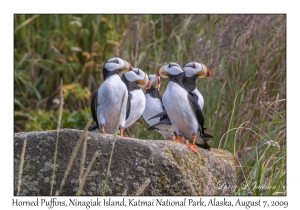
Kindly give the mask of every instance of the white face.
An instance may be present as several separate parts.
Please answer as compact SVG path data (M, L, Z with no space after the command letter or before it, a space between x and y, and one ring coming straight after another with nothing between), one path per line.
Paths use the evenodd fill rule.
M150 74L149 76L150 82L149 87L159 88L160 86L160 80L159 76L153 75L155 74Z
M168 78L168 75L177 75L183 72L184 72L181 66L178 64L174 62L172 62L160 68L158 72L161 77Z
M147 74L140 69L136 68L132 68L132 71L126 72L125 71L124 75L128 81L133 82L137 82L140 87L147 87L145 86L149 85L149 78Z
M184 72L185 70L186 76L187 77L191 77L195 75L198 75L199 78L204 78L208 76L210 76L210 70L203 64L195 62L187 62L183 67Z
M112 57L114 58L110 58L105 62L104 66L108 71L112 71L119 70L128 71L131 67L131 66L128 62L123 60L123 59L116 57Z

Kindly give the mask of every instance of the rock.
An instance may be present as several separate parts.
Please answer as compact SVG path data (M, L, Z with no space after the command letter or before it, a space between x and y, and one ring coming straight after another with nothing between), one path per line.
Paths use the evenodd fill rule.
M138 190L147 179L150 179L150 183L141 195L187 195L232 195L236 184L236 170L234 157L230 152L223 150L213 148L209 151L198 148L199 154L194 153L183 144L168 142L161 140L144 140L122 137L117 137L115 145L107 187L106 195L135 195ZM18 173L22 148L25 138L27 143L24 162L20 195L50 195L50 190L52 177L56 136L56 130L40 132L16 133L14 136L14 194L17 194ZM82 191L82 195L102 195L104 187L105 179L109 160L113 142L113 135L105 135L95 132L88 132L88 137L84 172L85 172L95 152L99 150L100 154L96 159L87 178ZM58 190L74 148L83 131L71 129L62 129L59 135L57 160L53 194ZM81 155L83 145L82 143L60 194L61 195L75 195L78 188L80 163Z

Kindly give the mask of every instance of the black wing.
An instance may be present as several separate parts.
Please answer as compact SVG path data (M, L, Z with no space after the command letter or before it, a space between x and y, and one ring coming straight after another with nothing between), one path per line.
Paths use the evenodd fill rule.
M160 113L159 113L156 115L148 119L149 120L153 119L154 118L161 117L161 119L165 117L168 117L167 113L165 110L163 111Z
M201 138L206 141L213 137L212 135L205 133L205 129L207 129L203 127L204 125L204 117L200 106L198 102L198 96L196 94L189 91L188 98L192 108L196 116L198 122L200 126L199 129Z
M152 130L159 129L158 126L163 125L172 125L172 124L168 116L169 115L164 115L160 120L159 122L154 125L152 125L152 126L148 128L148 130ZM159 114L161 114L160 112Z
M131 95L129 92L128 90L128 92L127 106L126 109L126 119L124 120L127 120L130 114L131 106L132 93Z
M189 92L188 91L189 95L188 93L188 99L195 114L198 122L200 125L203 131L204 121L204 117L200 106L198 102L198 97L195 93Z

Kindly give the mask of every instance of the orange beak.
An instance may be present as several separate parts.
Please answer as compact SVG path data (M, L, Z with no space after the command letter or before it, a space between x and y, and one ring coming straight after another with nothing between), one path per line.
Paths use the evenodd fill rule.
M156 73L156 77L157 75L159 78L160 74L160 69L158 69Z
M210 69L207 67L207 76L206 77L212 76Z
M150 79L148 79L148 83L145 88L146 89L150 88Z

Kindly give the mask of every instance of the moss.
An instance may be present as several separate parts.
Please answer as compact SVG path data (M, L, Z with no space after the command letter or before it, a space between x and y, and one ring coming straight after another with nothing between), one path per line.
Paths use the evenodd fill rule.
M225 169L224 164L232 164L232 156L229 152L220 150L212 149L212 151L206 151L198 148L199 152L197 154L190 151L185 145L172 143L174 144L166 144L163 151L163 157L166 159L162 161L163 166L167 168L170 166L178 168L182 173L183 177L175 177L178 179L184 179L186 183L179 183L176 185L172 185L172 190L169 190L167 186L164 189L173 194L184 195L194 195L215 194L216 187L215 184L214 177L217 176L216 179L220 181L220 173L217 171L221 170L224 175ZM209 167L216 165L221 168L211 168ZM206 186L209 182L213 186L211 187ZM207 162L208 158L209 156L212 162ZM182 190L184 185L187 187L186 190ZM212 161L216 161L215 163Z
M136 171L141 172L142 175L145 175L146 173L146 169L144 169L144 168L139 166L139 167L136 168Z

